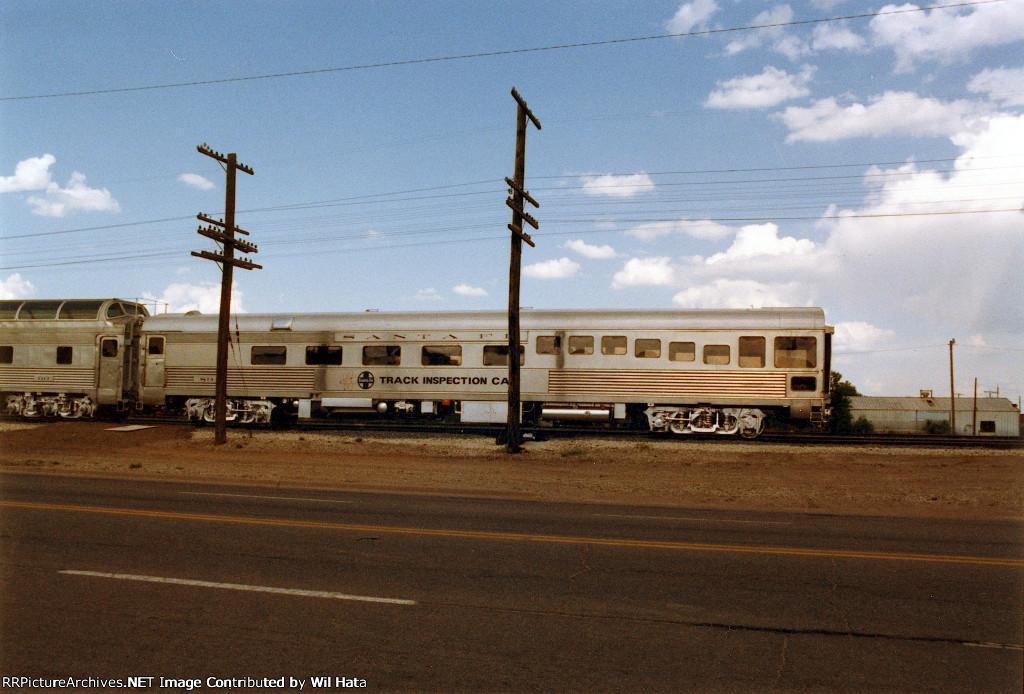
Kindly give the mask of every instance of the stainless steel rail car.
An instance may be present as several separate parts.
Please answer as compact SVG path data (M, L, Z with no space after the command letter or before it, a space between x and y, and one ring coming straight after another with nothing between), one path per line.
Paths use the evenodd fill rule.
M75 418L92 415L99 406L131 406L138 366L137 334L142 321L149 314L143 305L117 299L88 300L28 300L0 301L0 405L6 413L25 417L56 416Z
M831 333L820 308L770 308L745 310L660 310L656 311L534 310L522 311L521 396L524 420L539 423L565 421L644 422L654 431L757 436L770 410L792 418L823 421L827 415ZM507 320L504 312L381 313L350 314L240 315L232 318L228 376L229 418L243 422L268 422L276 410L307 418L335 413L396 412L414 416L457 416L463 422L504 422L507 387ZM135 399L143 406L181 411L193 418L213 420L217 316L159 315L144 319L140 335Z

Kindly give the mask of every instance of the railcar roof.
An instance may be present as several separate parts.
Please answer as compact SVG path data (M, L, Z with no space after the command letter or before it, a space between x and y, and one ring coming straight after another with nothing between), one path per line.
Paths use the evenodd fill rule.
M574 331L619 329L624 330L663 329L740 329L761 330L784 329L821 330L827 328L823 308L786 308L749 309L685 309L547 310L522 310L520 317L522 330L559 330ZM231 316L231 329L245 332L282 331L308 332L312 331L405 330L499 330L507 328L507 314L503 311L453 311L449 312L389 312L290 314L236 314ZM146 319L145 331L217 331L218 315L160 314Z
M131 316L148 316L149 312L144 306L133 301L111 298L106 299L64 299L8 300L0 301L0 320L5 321L76 320L101 320Z

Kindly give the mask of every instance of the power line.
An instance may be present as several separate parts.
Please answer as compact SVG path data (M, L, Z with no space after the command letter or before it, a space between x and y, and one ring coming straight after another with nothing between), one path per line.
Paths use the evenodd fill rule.
M325 207L415 201L446 198L491 195L503 181L493 179L354 196L241 210L240 213L251 213L309 209ZM689 175L811 170L839 168L872 167L953 162L958 158L936 158L910 162L902 161L872 162L795 166L644 172L649 176ZM787 182L839 180L909 176L913 173L896 171L860 175L741 179L721 181L706 181L661 183L655 184L655 188L684 186ZM194 219L194 215L188 215L114 224L2 236L0 241L71 234L92 231L101 231ZM474 186L493 185L495 189L429 196L404 197L400 196ZM532 180L559 180L589 178L601 176L621 176L634 174L613 173L609 174L581 174L534 176ZM1009 166L997 166L958 172L962 174L1019 167ZM581 187L556 187L536 188L546 191L577 191L585 188ZM1016 155L994 155L985 159L1011 158ZM598 188L614 188L623 186L607 185ZM947 173L954 170L948 169L941 172ZM602 203L613 202L604 199ZM628 201L613 201L623 203Z
M728 33L872 18L883 16L995 3L1006 0L975 0L924 7L906 7L882 11L834 17L695 31L564 44L529 48L500 50L449 56L413 59L300 71L144 86L113 88L83 91L7 97L0 97L0 101L16 101L145 91L163 89L180 88L313 75L454 61L603 46Z
M715 223L738 222L750 223L784 221L811 221L825 219L835 220L964 215L993 213L1020 212L1018 208L945 211L937 212L839 215L833 216L715 218L700 220ZM58 267L151 258L176 256L180 251L167 251L66 261L16 265L0 267L3 271L32 268ZM390 232L325 239L321 237L306 240L272 241L263 243L264 249L269 246L315 243L320 244L326 240L341 242L348 241L385 239L403 236L442 233L454 230L448 228L397 232ZM448 239L407 244L390 244L385 247L391 249L418 246L502 239L506 236ZM570 231L539 233L533 234L539 237L577 235L584 232ZM594 223L592 219L552 219L552 223ZM644 220L614 220L634 222L674 222L675 218ZM491 225L473 225L465 228L492 228ZM617 230L604 230L610 233Z

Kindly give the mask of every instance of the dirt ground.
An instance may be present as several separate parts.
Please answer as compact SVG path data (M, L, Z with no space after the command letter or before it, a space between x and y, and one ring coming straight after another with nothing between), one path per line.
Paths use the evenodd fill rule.
M0 471L69 475L107 476L139 479L322 488L678 507L987 519L1024 519L1024 450L1004 451L811 446L667 440L554 440L526 443L526 452L511 457L490 438L459 436L410 436L229 430L227 445L214 446L212 429L164 425L130 431L112 431L113 423L55 422L34 424L0 423Z

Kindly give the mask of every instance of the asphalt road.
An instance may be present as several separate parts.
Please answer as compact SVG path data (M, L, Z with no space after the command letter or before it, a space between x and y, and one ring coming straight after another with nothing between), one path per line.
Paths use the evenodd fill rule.
M256 684L304 685L304 691L316 691L314 677L329 677L332 690L363 683L372 691L638 691L1021 692L1024 667L1024 524L758 513L349 493L258 487L223 487L0 474L0 677L117 679L161 691L186 690L160 678L197 679L203 689L257 691Z

